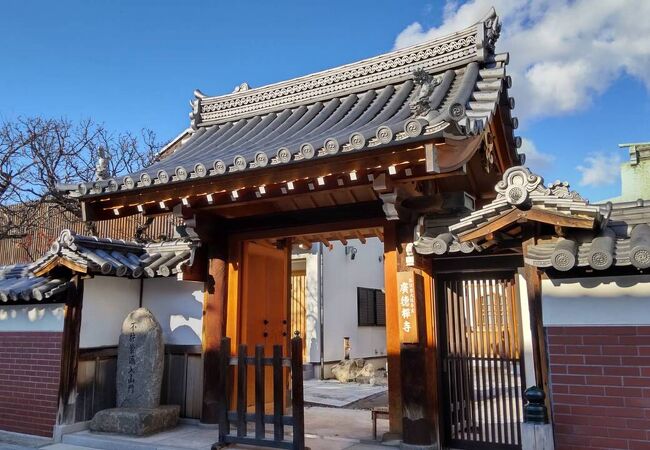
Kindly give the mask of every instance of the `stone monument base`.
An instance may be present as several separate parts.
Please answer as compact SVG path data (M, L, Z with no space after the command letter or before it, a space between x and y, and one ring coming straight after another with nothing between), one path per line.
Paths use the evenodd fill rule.
M91 431L108 432L142 436L153 434L176 426L178 422L180 407L177 405L164 405L154 408L115 408L103 410L95 414L91 422L89 427Z

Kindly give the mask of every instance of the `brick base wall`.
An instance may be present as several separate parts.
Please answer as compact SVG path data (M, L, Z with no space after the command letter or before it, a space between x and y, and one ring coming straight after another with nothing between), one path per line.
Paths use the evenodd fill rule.
M556 450L619 449L650 449L650 327L626 326L607 327L599 326L583 327L550 327L546 329L549 349L551 394Z
M62 352L61 348L62 332L0 332L0 429L8 431L51 437L56 417L58 401L58 393Z

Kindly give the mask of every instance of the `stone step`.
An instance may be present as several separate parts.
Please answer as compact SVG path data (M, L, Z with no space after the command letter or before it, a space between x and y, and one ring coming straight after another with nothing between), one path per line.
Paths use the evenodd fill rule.
M104 450L156 450L160 448L158 445L151 443L136 443L118 439L108 439L103 436L95 436L88 434L74 433L63 436L63 444L70 445L74 447L95 449Z
M214 431L191 427L185 427L181 426L173 430L144 437L134 437L108 433L95 433L88 431L84 431L63 435L63 443L85 447L98 450L211 450L211 446L217 439L216 434L213 438Z
M91 447L81 446L62 443L57 443L59 444L54 444L43 447L41 447L41 450L95 450Z

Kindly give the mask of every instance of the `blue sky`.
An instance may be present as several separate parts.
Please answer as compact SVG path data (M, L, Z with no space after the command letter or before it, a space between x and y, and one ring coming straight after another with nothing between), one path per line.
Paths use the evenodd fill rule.
M650 75L650 43L636 48L628 42L649 42L650 30L646 24L628 33L630 19L641 14L647 2L631 2L615 11L594 7L595 0L528 0L473 0L468 2L366 1L295 1L211 2L158 0L101 2L75 1L17 1L3 3L0 27L3 42L0 76L0 119L34 115L74 119L90 117L117 131L152 128L163 141L172 138L189 125L189 102L195 87L210 95L227 93L244 80L254 87L347 63L467 26L481 17L493 3L505 22L498 51L510 51L516 114L522 119L518 134L524 137L531 165L548 180L565 179L586 196L595 200L615 196L619 192L618 163L625 159L625 152L617 148L617 143L650 140L650 99L647 88ZM599 16L584 8L605 10Z

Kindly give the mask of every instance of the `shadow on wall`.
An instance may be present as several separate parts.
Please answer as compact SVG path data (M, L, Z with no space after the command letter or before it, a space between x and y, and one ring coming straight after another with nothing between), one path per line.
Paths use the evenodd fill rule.
M19 331L25 329L25 324L30 326L26 329L37 331L54 331L59 330L62 326L64 315L64 306L54 304L45 306L22 306L0 307L0 322L3 322L0 331Z
M180 281L176 279L153 279L145 281L143 296L143 306L147 308L155 315L162 327L166 344L179 345L200 345L202 334L202 322L204 295L204 284L200 282Z
M548 279L554 287L558 287L562 286L565 290L563 296L570 296L573 292L577 296L581 296L585 294L581 289L589 289L598 288L598 292L590 293L590 296L607 297L621 294L620 288L638 288L632 290L626 291L625 294L634 297L639 296L648 297L649 293L648 288L650 281L650 275L625 275L627 276L605 277L573 278L554 278Z
M202 328L202 320L199 318L188 316L187 317L179 314L172 314L169 318L169 328L174 340L186 342L190 341L201 340ZM202 315L202 303L199 309L199 315Z

